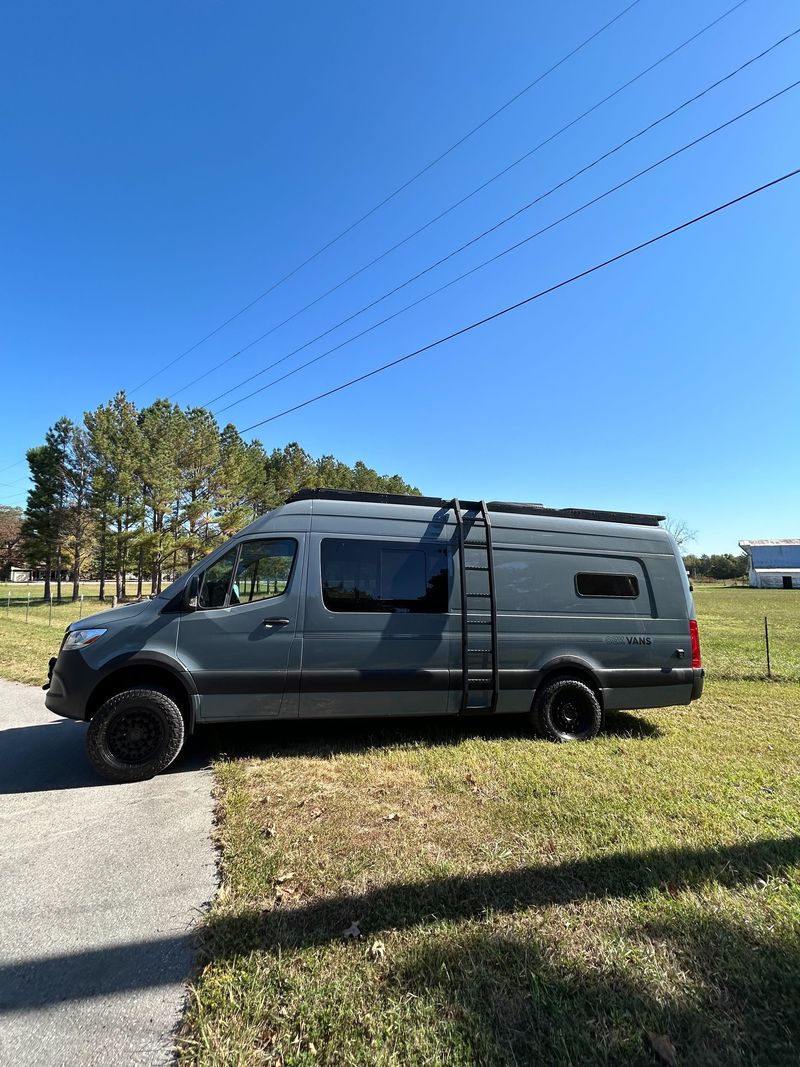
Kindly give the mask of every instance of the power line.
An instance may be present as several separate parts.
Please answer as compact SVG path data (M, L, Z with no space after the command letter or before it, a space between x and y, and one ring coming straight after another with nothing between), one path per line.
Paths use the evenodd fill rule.
M230 387L202 406L209 406L252 381L352 320L362 315L412 283L524 213L619 151L713 90L768 54L779 46L800 33L799 27L763 51L677 106L576 171L568 177L458 247L328 329ZM699 139L702 140L750 113L750 108ZM224 411L261 391L257 390L219 410ZM617 186L602 195L607 195L622 186ZM676 153L672 153L657 164L671 158ZM601 196L583 206L591 206ZM697 142L693 141L683 149L691 147ZM771 97L755 107L771 101ZM417 301L408 307L416 306Z
M734 12L749 0L739 0L733 6L590 107L451 205L315 298L273 326L254 340L216 364L169 395L169 400L201 381L304 313L442 219L549 144L694 41Z
M27 460L23 459L10 464L5 467L0 468L0 474L8 470L27 462Z
M561 281L415 350L348 381L245 428L240 433L246 433L337 393L433 349L548 295L715 215L760 193L800 174L800 167L766 183L632 247L579 273Z
M798 80L719 126L677 149L645 168L545 226L480 263L364 330L259 388L218 410L213 414L218 415L264 391L360 338L394 318L420 304L519 248L597 203L603 199L712 136L800 85Z
M185 357L286 282L382 208L453 152L519 99L611 27L638 4L641 0L633 0L625 8L504 103L435 158L325 244L263 291L209 333L162 367L129 392L133 394ZM748 0L740 0L739 6Z

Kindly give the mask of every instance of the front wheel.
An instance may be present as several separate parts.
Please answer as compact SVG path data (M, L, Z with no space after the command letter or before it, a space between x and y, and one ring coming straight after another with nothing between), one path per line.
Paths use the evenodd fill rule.
M575 678L561 678L544 684L535 697L532 712L532 720L535 731L544 739L556 742L587 741L597 736L602 723L602 709L597 696L589 686Z
M87 748L90 761L97 772L105 778L115 782L134 782L152 778L171 764L181 750L184 740L184 722L179 708L171 698L156 689L129 689L113 696L100 707L90 722L87 737Z

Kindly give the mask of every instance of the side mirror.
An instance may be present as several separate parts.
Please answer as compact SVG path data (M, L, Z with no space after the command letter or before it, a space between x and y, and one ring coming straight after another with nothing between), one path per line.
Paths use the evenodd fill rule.
M183 593L182 610L186 612L193 612L199 609L199 577L195 575L190 578L185 587Z

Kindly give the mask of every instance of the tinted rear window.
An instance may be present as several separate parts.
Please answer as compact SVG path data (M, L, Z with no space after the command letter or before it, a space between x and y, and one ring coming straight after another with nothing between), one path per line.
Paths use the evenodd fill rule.
M639 596L639 581L635 575L616 573L605 573L583 572L576 575L576 588L579 596L592 597L635 598Z
M338 612L390 612L445 613L448 609L448 562L446 548L432 545L364 540L323 539L321 551L322 587L324 605L328 610Z

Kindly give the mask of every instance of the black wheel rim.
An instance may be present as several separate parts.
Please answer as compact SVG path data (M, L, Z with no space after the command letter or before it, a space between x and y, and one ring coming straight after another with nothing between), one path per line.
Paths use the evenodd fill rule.
M557 695L552 703L551 718L553 726L562 737L569 739L580 737L590 732L593 722L593 710L591 702L585 695L579 692L565 692Z
M143 764L149 762L157 753L163 741L164 733L163 723L158 715L145 708L136 708L122 713L115 717L108 730L107 741L109 750L115 758L126 764Z

